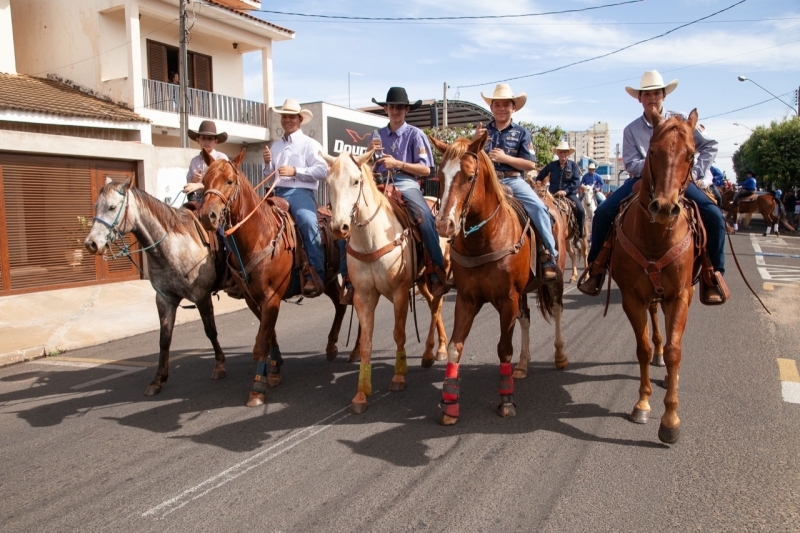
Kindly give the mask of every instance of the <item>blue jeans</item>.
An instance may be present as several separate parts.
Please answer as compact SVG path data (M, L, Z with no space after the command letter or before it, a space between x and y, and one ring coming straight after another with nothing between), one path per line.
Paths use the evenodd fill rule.
M444 271L444 261L438 233L435 226L435 220L431 211L427 204L418 184L415 178L405 175L394 175L394 185L397 190L401 192L402 197L422 221L420 227L423 243L435 265Z
M514 197L522 203L534 226L544 242L544 246L551 255L555 261L558 256L552 232L551 218L548 210L543 202L527 182L520 178L513 177L500 179L501 183L509 187L512 191Z
M317 272L322 280L325 276L324 263L324 254L317 219L316 191L310 189L302 188L276 187L275 195L288 200L290 213L294 219L301 235L308 260L310 264Z
M699 207L701 219L707 232L707 248L710 260L715 270L724 274L725 270L724 244L725 234L725 223L721 211L692 181L685 192L685 197L695 202ZM602 203L597 209L594 216L592 227L592 241L588 257L590 262L596 259L602 248L623 200L631 194L634 184L640 177L630 178Z

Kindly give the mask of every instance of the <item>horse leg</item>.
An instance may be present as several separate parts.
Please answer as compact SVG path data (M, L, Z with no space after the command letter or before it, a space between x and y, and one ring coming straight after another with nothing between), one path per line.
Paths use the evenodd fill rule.
M555 325L555 335L554 346L555 350L554 359L555 367L559 370L565 369L569 363L567 355L564 349L565 344L562 332L562 322L563 302L560 296L553 305L553 313Z
M280 299L277 305L271 302L272 298L265 298L261 306L262 312L259 329L253 351L254 360L257 361L257 369L252 389L246 404L249 408L265 404L265 393L270 381L275 382L275 378L270 377L273 372L279 374L280 367L278 359L271 359L270 353L275 334L274 330L279 308Z
M394 325L393 335L396 345L395 371L394 375L389 386L389 391L395 392L404 390L406 385L405 376L407 373L407 364L405 347L406 337L406 322L408 314L409 300L409 292L404 286L396 289L393 297L394 313L395 320Z
M156 294L156 303L159 317L160 327L159 345L160 349L158 367L156 375L152 382L149 384L144 393L145 396L152 396L160 392L164 383L168 378L169 353L176 314L177 305L167 301L161 294Z
M446 345L447 339L441 314L443 303L443 297L434 298L424 283L419 283L418 288L428 304L431 315L428 334L425 345L425 349L422 357L421 366L424 368L431 368L435 360L442 360L446 358ZM434 336L438 333L438 348L436 354L433 353L434 341Z
M359 321L358 325L355 344L348 358L348 363L354 363L360 361L361 345L361 335L362 329Z
M267 384L270 388L278 386L281 381L280 370L283 363L282 355L278 343L275 328L273 327L269 351L270 365Z
M651 358L651 348L647 329L647 306L637 301L632 302L636 297L623 294L623 308L631 324L636 338L637 350L637 358L639 362L640 374L639 400L636 404L630 416L630 420L636 423L644 424L648 421L651 408L649 402L652 391L649 375L649 365Z
M218 341L215 319L213 311L213 305L210 294L196 303L199 312L204 326L204 330L206 335L211 342L215 353L215 365L211 377L212 380L222 379L227 375L224 366L225 360L225 356Z
M662 304L665 314L665 325L667 340L664 353L667 370L667 389L664 400L665 412L661 419L661 423L658 432L658 436L661 441L668 444L673 444L678 441L680 433L680 420L677 414L678 402L678 393L679 371L682 355L682 336L685 329L689 306L692 298L692 290L688 290L683 294L683 298L677 298L667 305Z
M482 306L472 301L467 301L459 291L456 301L453 332L448 345L448 358L442 390L442 401L440 405L442 412L439 423L446 426L453 425L457 422L460 415L459 407L460 385L460 380L458 376L460 360L463 352L464 343L468 335L475 317Z
M337 343L344 317L346 312L347 306L340 304L339 299L340 287L337 279L333 282L328 284L325 288L324 292L331 300L335 308L335 315L328 337L328 341L326 347L326 361L332 361L337 357L338 353Z
M568 241L567 245L567 249L571 262L571 275L568 283L572 283L576 282L578 275L578 270L576 260L576 253L575 248L572 242Z
M528 374L528 366L530 359L530 307L528 306L526 294L521 294L519 300L519 311L517 317L520 325L521 333L521 347L519 361L514 370L512 375L514 379L524 379Z
M658 302L652 302L649 307L649 311L652 327L652 331L653 355L651 363L654 366L663 367L665 364L663 355L664 351L663 344L663 340L658 323Z
M351 402L350 411L355 414L363 414L367 409L367 397L372 394L371 375L371 359L375 309L378 303L380 296L377 290L373 287L364 298L357 289L354 295L354 303L360 326L359 332L360 350L360 366L357 393Z
M511 295L498 310L500 315L501 335L497 347L498 356L500 360L500 381L499 388L500 402L497 408L498 415L504 418L511 418L516 416L516 412L513 394L514 386L511 361L513 356L513 333L519 309L519 297L515 298Z

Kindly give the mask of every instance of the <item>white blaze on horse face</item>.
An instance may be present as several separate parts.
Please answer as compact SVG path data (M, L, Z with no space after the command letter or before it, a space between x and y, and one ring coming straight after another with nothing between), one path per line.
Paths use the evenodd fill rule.
M457 222L456 215L456 206L454 201L448 213L443 210L448 204L451 188L456 175L460 170L460 161L450 160L446 164L442 169L443 176L444 178L442 204L442 209L439 214L440 220L451 220L455 223Z
M358 199L359 183L361 176L360 169L351 161L344 161L343 164L338 165L338 173L331 173L327 181L329 189L332 211L331 225L334 230L340 228L345 224L350 224L350 214L353 207ZM349 158L349 154L343 154L339 156Z

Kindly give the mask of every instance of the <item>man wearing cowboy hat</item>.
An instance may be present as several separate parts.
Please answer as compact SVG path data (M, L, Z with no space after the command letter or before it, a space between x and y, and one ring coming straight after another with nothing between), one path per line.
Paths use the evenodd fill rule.
M405 122L405 116L410 111L418 108L422 104L421 99L411 104L403 87L393 87L388 90L385 102L371 101L383 107L389 118L389 125L377 130L380 138L372 141L370 148L380 150L382 155L376 162L373 171L386 177L391 173L394 185L408 204L412 206L422 220L420 227L423 243L433 263L434 273L429 277L431 293L435 296L445 295L450 290L445 281L445 273L444 260L434 217L425 200L417 180L429 176L434 163L431 149L427 138L420 129Z
M632 177L627 181L597 209L594 216L592 230L593 237L588 257L590 264L579 281L578 289L587 294L596 295L600 292L605 274L607 259L595 264L623 200L631 194L634 183L640 179L654 128L647 120L648 113L658 113L665 119L678 115L686 121L686 116L680 113L663 110L663 100L678 86L678 79L666 84L657 70L644 72L639 88L625 87L626 92L641 103L644 113L625 128L623 135L623 159L625 168ZM697 203L707 234L707 248L710 260L715 270L724 275L724 246L725 224L721 212L707 196L691 180L685 192L685 197ZM693 180L702 180L717 153L717 142L705 136L697 127L694 132L696 156L692 174ZM701 285L706 301L723 301L722 295L716 286Z
M596 164L594 162L590 162L588 166L588 172L581 178L581 185L591 188L595 195L598 205L604 201L605 197L602 192L602 190L605 184L602 178L595 172L596 168Z
M305 135L300 128L301 124L310 121L314 116L308 109L302 109L296 99L286 99L282 107L272 109L280 118L283 135L273 143L271 149L265 146L263 153L264 167L263 172L264 178L276 170L275 195L288 200L290 211L300 232L309 263L316 273L318 279L313 279L313 274L304 281L302 292L304 296L317 296L324 289L323 282L325 276L324 255L317 217L316 193L319 182L327 177L328 166L320 154L323 149L319 142Z
M514 197L522 203L540 237L548 255L543 264L543 276L545 281L556 280L559 274L556 265L558 254L552 232L550 216L546 206L524 179L526 171L535 170L536 162L530 131L512 121L511 115L525 105L527 98L525 93L514 95L508 84L497 84L492 96L480 95L489 106L494 119L485 127L490 135L484 148L494 165L495 171L501 183L509 187ZM478 132L483 128L479 125Z
M584 238L585 211L581 201L576 197L581 175L580 169L575 161L570 160L569 156L576 151L566 141L562 141L550 150L556 155L558 159L549 163L537 174L536 181L542 181L549 176L549 191L556 197L567 197L574 205L579 231L579 238Z
M188 130L188 135L190 139L198 143L201 148L201 153L196 156L191 160L187 176L187 183L182 190L187 196L187 200L197 202L202 201L202 192L204 188L202 181L203 176L207 168L202 156L202 150L206 150L214 160L222 159L227 161L228 157L223 153L216 151L216 146L226 141L228 136L225 132L217 133L215 123L209 120L202 121L197 131Z

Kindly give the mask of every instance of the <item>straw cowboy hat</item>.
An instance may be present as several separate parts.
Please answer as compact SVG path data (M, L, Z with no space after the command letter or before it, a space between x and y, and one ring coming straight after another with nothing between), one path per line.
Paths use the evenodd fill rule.
M391 87L387 93L386 100L383 102L379 102L374 98L372 98L372 102L380 106L393 105L405 105L410 106L410 110L412 111L418 108L422 105L422 100L419 100L412 104L409 100L405 88L399 87Z
M289 98L284 101L282 108L271 108L275 113L285 115L300 115L304 122L309 122L313 117L313 113L306 109L301 109L301 107L297 100Z
M642 75L639 88L635 88L628 86L625 87L626 92L631 96L638 99L640 91L654 90L659 89L664 89L666 95L667 95L674 91L678 84L678 79L672 80L669 84L665 84L662 75L656 70L650 70L652 71L647 71Z
M551 148L553 154L558 155L558 151L568 151L572 155L576 150L570 147L567 141L560 141L557 146Z
M515 110L518 111L524 106L527 100L526 93L521 93L518 95L514 96L513 92L508 84L501 83L496 86L492 95L490 96L485 96L481 91L481 95L485 102L491 107L492 102L495 100L510 100L514 102Z
M228 136L227 132L217 133L215 122L208 120L204 120L200 125L197 131L188 130L188 135L191 140L197 141L198 136L211 136L216 137L218 143L223 143L227 140Z
M588 170L595 170L597 168L595 163L589 163L588 168Z

